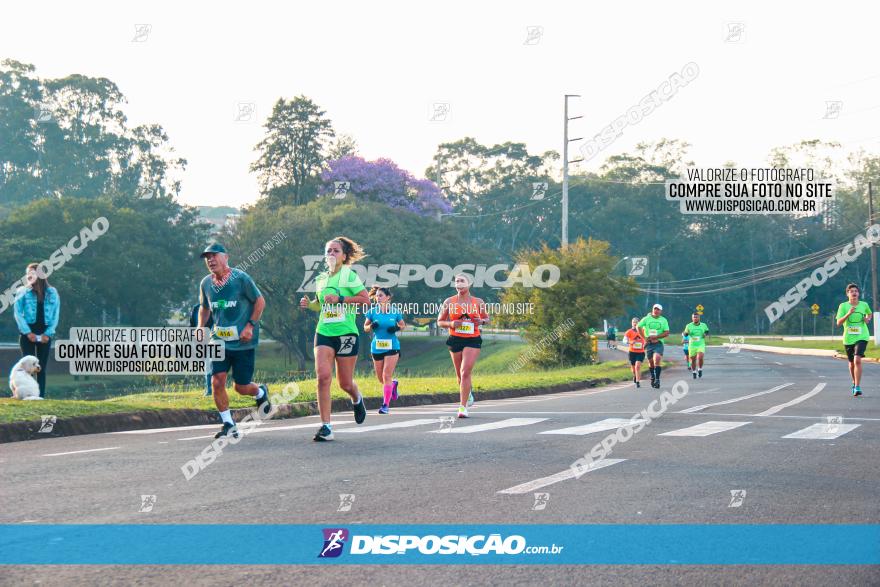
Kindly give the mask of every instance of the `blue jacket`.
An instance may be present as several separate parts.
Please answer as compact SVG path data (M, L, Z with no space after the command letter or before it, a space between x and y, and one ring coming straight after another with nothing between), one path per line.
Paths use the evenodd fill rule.
M27 336L31 331L28 325L37 322L37 296L31 287L27 287L24 294L17 298L14 307L14 317L20 333ZM60 298L56 289L50 286L46 292L44 299L44 318L46 325L45 335L51 338L55 338L55 332L58 325L60 309Z

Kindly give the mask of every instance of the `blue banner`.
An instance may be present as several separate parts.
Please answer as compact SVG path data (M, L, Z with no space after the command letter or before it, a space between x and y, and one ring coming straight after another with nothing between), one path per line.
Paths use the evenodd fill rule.
M0 525L0 564L99 564L189 564L259 565L266 564L510 564L680 565L880 565L880 525L334 525Z

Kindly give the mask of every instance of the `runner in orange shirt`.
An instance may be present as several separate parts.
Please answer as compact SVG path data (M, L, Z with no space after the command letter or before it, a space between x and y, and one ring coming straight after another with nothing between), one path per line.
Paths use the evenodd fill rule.
M639 331L638 326L639 319L633 317L632 322L632 328L624 334L624 338L629 348L629 359L633 376L633 381L638 389L640 387L640 368L645 356L645 351L646 341Z
M470 278L464 274L457 274L455 278L455 287L458 293L445 300L438 318L438 327L449 329L449 336L446 343L449 348L460 389L460 404L458 412L458 418L469 418L467 408L474 403L472 388L472 370L480 354L482 340L480 327L489 322L489 317L485 310L485 303L479 298L473 297L470 293Z

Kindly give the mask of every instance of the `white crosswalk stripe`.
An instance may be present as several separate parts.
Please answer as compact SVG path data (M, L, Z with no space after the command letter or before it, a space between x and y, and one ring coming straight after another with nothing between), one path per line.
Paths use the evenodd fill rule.
M457 426L444 430L440 430L430 431L433 433L465 434L514 427L527 426L547 420L547 418L511 418L508 419L482 424L462 426Z
M555 474L541 478L496 492L502 494L525 494L558 482L576 477L576 471L570 468ZM604 459L591 464L586 472L590 472L626 461L626 459Z
M817 423L782 437L792 439L813 439L828 440L835 439L859 427L859 424L843 424Z
M750 422L714 421L709 421L697 425L681 429L671 431L659 434L659 436L703 437L734 429L752 423Z
M622 427L628 427L647 422L638 418L634 420L619 418L610 418L589 424L539 432L539 434L564 435L582 435L611 430L615 430Z
M354 428L339 430L334 430L335 433L364 433L374 431L422 426L432 424L437 424L442 421L438 418L432 418L430 419L420 419L389 423L385 424L368 426L362 426Z

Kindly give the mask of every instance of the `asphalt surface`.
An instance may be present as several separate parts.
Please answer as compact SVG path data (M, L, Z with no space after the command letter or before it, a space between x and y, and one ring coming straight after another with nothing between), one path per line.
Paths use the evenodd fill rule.
M364 426L355 426L350 413L335 415L336 442L313 443L317 417L267 422L187 482L180 468L211 442L215 426L79 436L0 445L0 523L57 523L434 524L880 524L880 384L880 365L865 364L864 397L851 398L845 361L709 348L703 379L693 380L683 366L663 371L662 390L625 384L559 394L479 402L471 409L471 419L450 421L455 405L393 409L388 417L370 413ZM455 585L666 585L717 584L880 585L880 568L840 566L401 566L188 566L36 566L0 567L0 583L5 585L156 584L183 581L193 585L258 584L343 584L410 585L417 581ZM679 380L688 384L688 394L607 457L620 460L575 479L557 476L620 425L609 419L629 419ZM151 511L144 512L143 494L156 496ZM354 495L347 512L341 500L341 495ZM550 494L541 508L534 493ZM397 428L370 428L388 424L402 424Z

